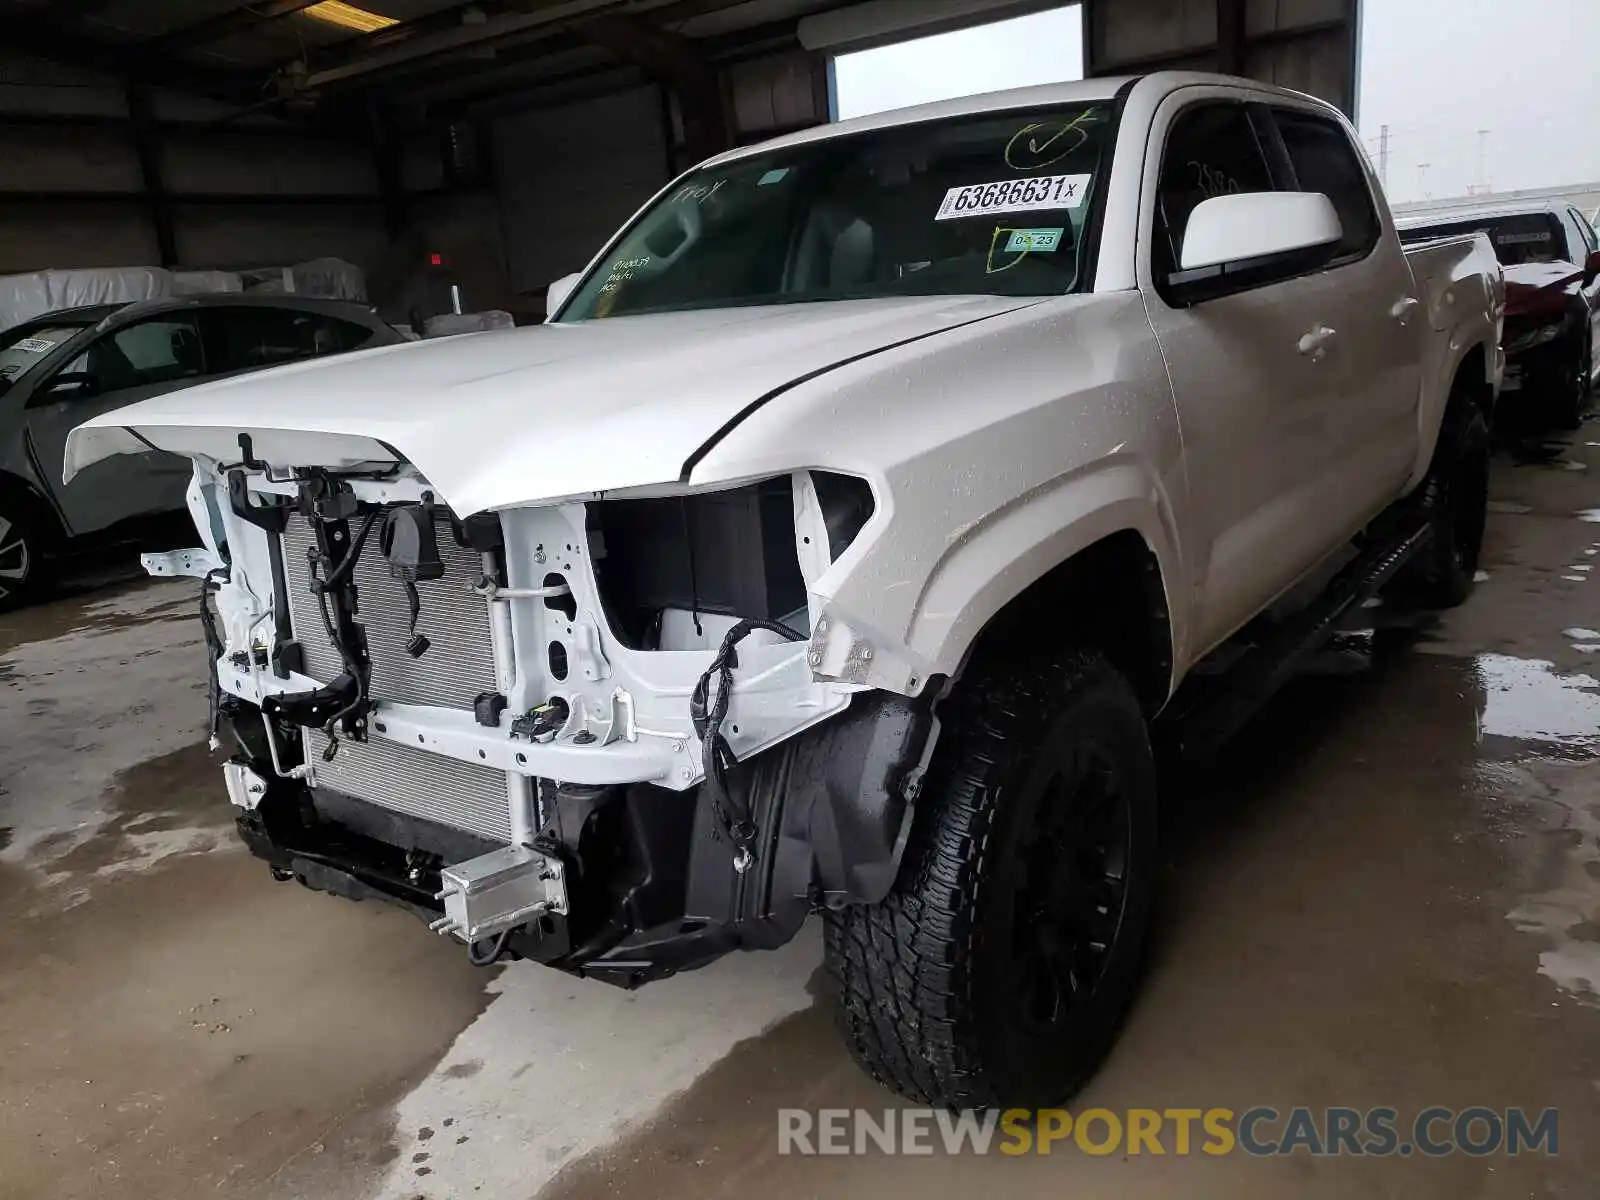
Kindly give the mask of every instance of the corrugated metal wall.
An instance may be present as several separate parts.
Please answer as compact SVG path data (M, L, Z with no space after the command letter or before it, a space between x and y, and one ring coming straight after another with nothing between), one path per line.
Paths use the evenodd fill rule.
M161 122L160 162L173 203L178 263L196 267L240 267L286 263L326 255L346 258L370 270L386 247L375 162L370 148L286 129L281 133L202 125L228 112L224 105L159 91L153 97L153 116ZM124 87L115 79L80 69L29 59L0 49L0 112L20 115L14 122L0 121L0 274L45 268L157 264L159 257ZM223 195L327 194L341 199L327 205L187 203L183 193ZM70 124L67 117L94 117L100 124ZM7 191L45 198L6 198ZM56 199L59 194L77 194L70 202Z
M1244 0L1242 62L1235 69L1245 75L1316 95L1354 113L1359 0ZM1089 0L1085 52L1087 74L1097 75L1137 73L1164 68L1219 70L1227 63L1228 51L1219 44L1219 0Z
M645 87L562 106L503 117L494 122L494 139L506 256L512 285L518 291L539 292L555 279L584 266L621 222L666 181L669 167L665 112L659 88Z
M539 294L552 280L584 266L615 229L687 162L683 155L681 125L660 87L645 86L610 95L498 117L494 123L495 162L506 257L513 288ZM828 120L825 75L821 57L797 51L739 62L724 70L724 88L736 140L745 143Z

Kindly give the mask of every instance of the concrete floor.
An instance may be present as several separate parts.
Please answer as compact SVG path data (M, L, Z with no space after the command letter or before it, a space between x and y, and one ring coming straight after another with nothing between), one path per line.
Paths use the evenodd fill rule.
M520 964L484 973L406 915L277 884L233 843L219 775L203 743L202 655L191 584L129 583L0 619L0 1048L0 1197L493 1197L921 1195L1529 1197L1593 1195L1600 1153L1600 683L1600 596L1590 579L1600 554L1600 430L1498 457L1484 582L1468 605L1390 651L1353 637L1325 656L1209 769L1167 781L1164 904L1147 984L1121 1042L1079 1107L1426 1106L1560 1107L1560 1155L1445 1159L1175 1158L778 1158L775 1109L890 1105L847 1061L814 994L820 946L813 930L782 953L747 955L630 995Z

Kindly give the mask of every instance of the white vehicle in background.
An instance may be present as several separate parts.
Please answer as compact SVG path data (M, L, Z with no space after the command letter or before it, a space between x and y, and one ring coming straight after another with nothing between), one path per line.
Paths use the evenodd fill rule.
M1157 875L1151 720L1167 710L1190 748L1222 738L1341 617L1387 581L1426 604L1455 604L1470 590L1484 522L1488 413L1499 381L1500 270L1481 236L1404 251L1360 145L1336 110L1302 95L1220 76L1161 74L1006 92L850 121L723 154L674 181L616 235L542 327L388 348L184 392L95 419L72 434L67 471L152 446L192 457L219 704L236 752L225 773L243 838L283 879L409 905L485 963L508 953L629 987L788 938L820 908L841 1029L859 1063L900 1092L940 1105L1043 1104L1070 1094L1097 1066L1132 998ZM1236 661L1220 678L1194 669L1216 651Z

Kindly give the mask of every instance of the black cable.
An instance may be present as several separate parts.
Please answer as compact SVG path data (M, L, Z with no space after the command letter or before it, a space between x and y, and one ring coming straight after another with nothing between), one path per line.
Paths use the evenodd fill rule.
M762 629L777 633L792 642L804 640L804 636L781 622L746 618L730 628L712 661L697 682L691 694L690 709L693 727L701 742L706 785L714 813L744 862L753 857L752 845L757 832L752 813L727 789L726 772L736 761L721 729L731 703L733 672L737 665L735 646L752 632ZM707 708L712 675L718 678L717 696Z
M312 578L312 587L314 591L325 591L338 586L353 569L381 510L375 508L369 512L348 552L338 567L323 579Z
M367 517L357 537L337 569L322 580L317 580L313 572L311 589L316 599L320 616L330 643L339 654L343 668L356 682L356 694L353 700L330 717L322 728L330 743L323 756L325 761L331 761L339 743L336 730L338 723L361 706L366 701L370 677L341 638L329 609L328 590L342 582L359 557L378 513L375 508ZM313 547L308 554L314 562L321 560Z
M339 653L344 670L355 679L357 687L355 699L330 717L322 729L329 739L329 747L324 752L324 761L331 761L339 743L336 731L338 722L362 705L366 699L369 682L368 674L348 651L339 635L329 610L325 592L318 592L316 596L318 604L318 609L330 642Z
M504 954L511 931L509 928L499 933L491 944L491 950L486 954L480 953L477 948L480 943L476 942L470 943L467 948L467 956L470 963L475 966L482 967L492 966Z

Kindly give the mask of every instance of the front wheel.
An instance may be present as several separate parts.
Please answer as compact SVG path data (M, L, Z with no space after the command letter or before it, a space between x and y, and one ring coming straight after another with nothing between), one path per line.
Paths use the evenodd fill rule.
M1581 425L1592 398L1593 347L1591 338L1585 335L1581 340L1575 357L1576 361L1551 391L1551 421L1560 428L1575 429Z
M1135 992L1154 893L1157 803L1155 773L1145 718L1130 685L1097 654L1076 653L963 680L941 708L942 733L917 810L895 890L881 903L828 913L825 954L840 1030L858 1064L889 1088L924 1103L951 1108L1036 1107L1061 1101L1083 1086L1109 1050Z
M44 588L46 567L43 557L43 540L41 527L26 506L11 496L0 491L0 612L19 607L36 599Z

